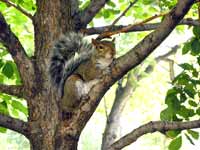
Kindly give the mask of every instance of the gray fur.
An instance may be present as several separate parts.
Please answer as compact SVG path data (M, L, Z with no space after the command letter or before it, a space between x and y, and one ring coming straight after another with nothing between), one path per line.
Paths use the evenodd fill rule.
M77 69L80 64L90 58L91 55L94 50L94 47L89 43L85 40L83 39L84 37L81 33L70 32L66 34L61 36L59 40L55 42L52 52L52 55L50 61L49 73L52 84L54 86L58 89L59 94L62 98L63 94L64 84L67 78ZM76 52L77 54L78 52L78 57L74 57Z

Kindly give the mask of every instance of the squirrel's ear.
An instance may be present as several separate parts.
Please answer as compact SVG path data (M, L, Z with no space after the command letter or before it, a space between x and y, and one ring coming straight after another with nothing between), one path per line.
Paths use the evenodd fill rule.
M97 44L97 40L96 40L92 38L92 44L96 45Z
M94 39L92 39L92 44L95 44L96 42L96 40Z

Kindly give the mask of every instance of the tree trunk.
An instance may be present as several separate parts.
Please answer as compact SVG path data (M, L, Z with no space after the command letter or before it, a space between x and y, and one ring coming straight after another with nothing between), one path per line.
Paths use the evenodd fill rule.
M68 129L66 133L67 123L64 121L62 121L62 113L59 107L59 101L58 97L51 87L48 78L48 61L50 50L52 46L52 41L58 38L59 35L73 29L74 24L71 15L71 0L55 0L45 1L37 0L37 12L34 17L33 21L35 33L35 55L34 62L35 76L33 84L31 88L33 93L31 94L30 101L28 101L29 112L29 116L28 120L30 123L31 134L30 138L31 148L34 150L49 150L58 149L73 150L77 149L78 138L80 133L73 133L72 129Z

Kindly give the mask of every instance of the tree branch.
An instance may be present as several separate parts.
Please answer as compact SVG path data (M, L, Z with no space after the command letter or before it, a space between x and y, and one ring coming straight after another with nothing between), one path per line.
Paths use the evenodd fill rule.
M140 42L137 45L124 55L116 59L115 63L112 64L111 69L111 73L107 75L105 75L102 82L98 84L91 90L89 94L90 100L86 101L88 102L80 106L80 109L79 109L75 112L76 114L73 119L73 123L69 125L69 126L73 128L74 122L79 125L79 126L78 130L81 131L95 110L95 109L103 96L108 89L118 80L130 70L138 65L148 56L155 50L155 48L159 46L164 40L173 30L180 21L181 21L184 16L189 10L192 5L195 1L196 0L179 0L178 3L175 8L171 10L169 14L165 17L163 21L156 30L148 35ZM81 110L85 110L86 107L88 111L81 111Z
M20 42L16 36L11 30L8 24L7 24L5 19L1 13L0 14L0 41L7 49L11 55L15 62L19 70L20 75L22 79L22 81L24 81L26 74L27 76L27 71L29 71L31 65L32 67L32 64L25 52L24 48L23 47Z
M0 0L1 1L5 3L9 6L11 6L15 8L23 14L32 20L33 18L33 16L27 12L22 8L18 5L16 5L11 2L7 0Z
M179 0L179 1L176 7L167 15L166 16L162 23L160 24L156 30L148 35L140 42L133 48L127 53L123 56L117 59L115 64L116 70L113 70L113 77L118 79L126 73L131 69L135 67L139 64L149 55L154 51L157 46L159 46L172 31L188 11L195 0Z
M148 133L152 133L158 131L163 133L164 132L171 130L175 130L177 129L182 130L195 128L199 128L200 126L200 120L195 120L197 121L179 122L174 122L162 121L158 121L150 122L144 125L143 125L121 138L119 140L112 144L108 150L118 150L123 148L128 145L129 145L134 142L140 137Z
M88 35L99 34L103 33L105 30L109 28L110 30L108 31L113 31L122 30L120 29L125 28L129 26L120 25L112 26L112 28L110 28L111 26L94 27L82 30L82 32ZM130 29L126 32L146 31L148 31L157 29L158 27L161 23L148 23L150 24L145 24L141 25L141 24L134 26L131 27L133 28L128 28ZM188 19L184 19L177 25L181 25L196 26L200 26L200 22L198 20L194 20L190 18L186 18Z
M143 25L148 22L153 20L154 19L158 18L159 17L164 16L168 14L168 12L163 13L157 14L148 18L147 18L144 20L140 22L130 25L127 26L119 30L115 31L106 31L101 34L97 37L97 39L101 39L105 38L110 37L113 35L121 33L125 33L134 27L134 26Z
M19 97L26 98L26 94L25 91L24 86L20 85L4 85L0 84L0 92L3 93Z
M145 77L141 74L139 74L135 73L134 76L131 70L128 74L127 79L126 85L123 88L121 84L118 84L118 85L115 96L114 102L112 106L111 111L108 117L107 118L108 121L107 121L105 129L103 134L102 145L102 149L108 149L109 146L114 143L119 136L118 137L119 124L120 116L122 113L127 101L129 100L129 98L136 89L138 86L137 84L133 84L144 78ZM179 45L175 45L175 46L171 48L171 50L166 53L155 58L155 60L158 64L159 61L167 59L167 57L172 56L170 55L175 54L180 46ZM154 66L150 65L149 65L145 68L144 72L149 74L153 72Z
M12 117L1 114L0 115L0 126L13 130L26 136L27 138L29 133L28 125L27 123L21 120L14 118L12 118Z
M91 0L90 4L84 11L81 17L81 24L84 26L86 26L94 17L100 10L102 8L103 8L106 3L107 2L110 0Z
M180 47L180 45L176 45L172 47L171 50L166 53L155 58L155 59L158 63L160 60L166 59L166 57L171 56L173 54L175 54Z
M168 57L176 53L179 47L180 49L180 46L179 45L175 45L175 46L171 48L171 50L164 54L156 57L155 60L158 64L160 61L168 61L169 60ZM153 71L154 67L155 66L149 65L145 68L144 72L149 74L150 73ZM137 74L137 79L138 81L142 79L143 77L140 73L138 76Z
M114 102L111 109L109 116L107 118L106 126L104 131L102 140L101 149L104 150L104 149L107 150L110 145L115 142L117 138L118 140L119 135L119 131L120 129L119 124L121 115L125 106L129 99L132 94L137 87L136 83L134 86L133 72L129 72L127 76L127 81L124 87L122 87L122 85L121 81L118 81L118 86L115 93L115 97ZM123 80L123 77L122 79L119 80Z

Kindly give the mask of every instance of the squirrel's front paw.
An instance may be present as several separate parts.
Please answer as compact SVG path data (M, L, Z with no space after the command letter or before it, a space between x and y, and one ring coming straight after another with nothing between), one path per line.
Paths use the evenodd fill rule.
M91 97L87 94L85 94L81 96L81 100L86 100L90 98Z
M105 68L103 71L103 75L107 75L111 74L111 68L109 67Z

